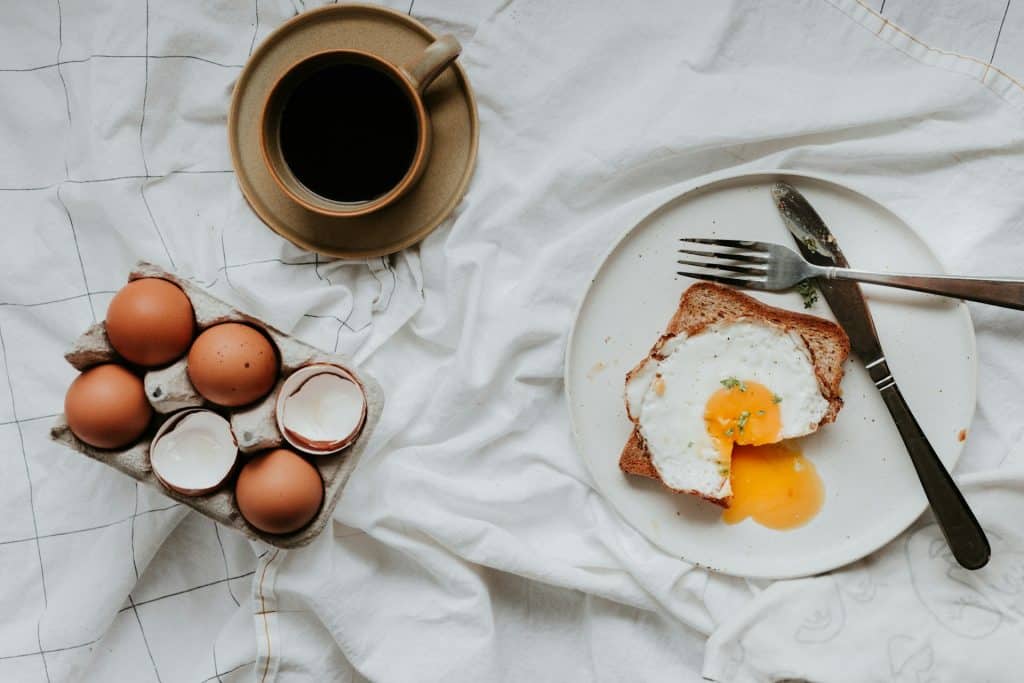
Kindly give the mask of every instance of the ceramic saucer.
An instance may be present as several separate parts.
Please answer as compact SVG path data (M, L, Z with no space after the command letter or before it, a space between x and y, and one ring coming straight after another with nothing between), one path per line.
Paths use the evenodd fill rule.
M478 140L478 121L474 94L459 62L445 70L428 89L424 98L433 126L433 142L428 165L419 182L399 202L366 216L350 218L326 217L310 211L289 199L278 187L264 163L259 140L259 125L263 105L273 84L293 64L316 52L336 47L366 50L400 65L413 59L437 37L417 20L386 8L363 5L339 5L312 10L289 20L264 40L250 58L235 86L228 118L228 134L232 158L240 188L254 211L271 229L298 246L330 256L345 258L367 258L390 254L422 240L447 217L463 197L475 165Z

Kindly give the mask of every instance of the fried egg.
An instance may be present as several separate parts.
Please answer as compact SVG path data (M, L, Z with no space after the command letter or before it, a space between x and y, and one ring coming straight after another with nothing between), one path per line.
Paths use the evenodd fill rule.
M829 409L818 382L809 350L800 335L768 322L740 320L710 325L694 335L681 334L671 338L627 377L626 408L646 443L654 467L667 487L718 501L730 499L733 493L730 474L734 446L759 446L805 435L815 431Z

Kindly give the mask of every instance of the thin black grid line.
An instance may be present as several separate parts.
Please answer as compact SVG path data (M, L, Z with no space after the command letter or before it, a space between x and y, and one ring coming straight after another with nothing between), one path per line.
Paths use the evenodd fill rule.
M8 655L0 656L0 660L8 660L55 653L91 646L100 640L100 637L87 642L58 648L50 648L13 655Z
M149 4L147 0L146 10L147 14L146 55L141 56L119 55L96 55L93 57L110 58L141 58L146 60L146 86L144 89L143 108L140 120L140 130L139 134L140 146L142 146L144 125L146 112L145 107L148 96L148 60L151 58L155 59L160 58L175 58L196 59L221 66L233 66L239 68L243 65L226 65L190 55L163 55L157 56L148 54L149 32ZM185 591L181 591L138 603L134 602L133 598L129 594L129 602L134 613L147 649L147 653L149 656L158 680L160 680L160 676L141 621L137 608L140 604L146 604L153 601L170 597L201 588L206 586L197 586L193 588ZM39 654L43 655L47 652L54 652L90 646L97 641L95 640L86 643L48 650L44 650L40 645L40 653L29 653L30 655ZM79 63L87 61L89 59L71 60L63 60L58 51L58 62L51 66L56 67L61 77L62 84L64 80L61 71L61 65L67 63ZM57 185L59 194L59 187L64 183L77 183L106 182L113 179L91 179L81 180L66 178ZM136 486L136 494L134 511L130 518L132 525L132 530L134 533L134 520L141 514L145 514L157 511L157 510L148 510L141 513L138 510L138 491ZM79 533L85 529L66 532L59 532L54 534L42 535L37 534L34 538L37 542L37 552L38 550L38 542L40 538L70 534L75 533ZM63 300L77 299L84 296L89 297L93 294L102 293L113 293L112 291L106 290L102 292L92 292L88 290L88 284L86 281L86 286L87 290L86 294L69 297ZM149 174L148 161L145 157L145 151L143 147L143 157L146 174L143 178L164 177L167 176L155 176ZM53 415L36 418L28 418L21 420L16 418L10 423L19 424L32 420L51 418L55 416ZM64 84L66 105L68 109L68 114L69 124L71 121L71 115L69 97L66 84ZM39 302L32 304L21 304L13 303L0 303L0 305L21 306L31 306L42 305L49 302ZM54 185L51 185L38 188L0 188L0 190L23 190L44 189L48 187L54 187ZM257 18L257 26L254 32L253 39L250 49L251 51L258 33L258 0L256 4ZM225 580L230 582L231 580L248 576L250 576L256 572L253 571L233 577L229 577ZM153 219L153 215L143 191L142 196L151 219ZM248 662L233 668L226 673L230 673L246 666L250 666L253 662ZM154 225L166 250L167 246L159 229L154 220ZM64 206L64 210L68 214L69 222L74 232L74 225L67 206ZM89 528L94 529L121 523L126 520L118 520L120 521ZM180 504L176 504L163 508L157 509L162 510L180 506ZM25 71L32 71L48 67L36 67L36 68L22 70ZM13 402L13 389L10 385L10 377L8 377L9 388L12 393L12 404ZM334 318L346 326L348 317L343 322L336 317ZM84 265L82 263L83 275L83 280L86 280ZM42 562L40 556L40 568L41 576L43 571ZM44 600L45 598L45 575L43 580ZM318 266L318 262L313 262L315 272ZM67 171L68 158L65 158L65 166ZM223 172L230 173L233 171L208 171L211 172ZM173 260L168 252L168 257L173 265ZM323 279L318 270L316 273L319 278ZM133 564L135 563L134 548L133 549ZM3 339L0 336L0 347L3 343ZM79 258L81 264L81 254L79 251ZM92 302L90 298L90 308L92 308ZM220 675L219 671L216 677L219 679ZM196 171L196 173L201 173L206 171ZM75 239L77 248L77 233ZM29 476L29 483L31 487L31 479ZM93 312L93 319L95 319L95 312ZM6 359L6 352L4 348L4 355ZM22 448L24 457L24 443ZM138 575L138 570L136 566L136 575ZM224 552L223 545L221 547L223 554ZM215 671L218 668L215 662ZM62 205L64 200L60 197ZM6 68L0 71L8 71ZM126 176L123 178L128 178L133 176ZM37 637L38 635L38 623L37 625ZM225 562L226 564L226 555L224 555ZM233 592L231 597L235 598ZM49 678L48 670L47 672L47 678ZM44 667L45 665L45 655L44 657ZM229 582L229 591L231 590Z
M62 8L60 0L56 0L58 25L57 71L59 79L61 82L66 108L69 137L72 132L72 122L70 101L66 82L62 71L60 65L63 46L62 31L63 26L62 17ZM69 168L67 150L65 145L64 161L65 177L69 176Z
M154 670L158 683L162 683L158 668L149 645L147 637L142 624L140 616L138 612L136 603L133 600L130 594L129 594L128 598L130 606L134 614L141 633L146 650Z
M886 0L882 0L881 6L880 6L879 10L879 14L885 13L884 12L884 11Z
M91 295L86 270L81 252L76 228L70 211L63 199L61 195L61 188L59 185L56 190L56 194L58 201L63 208L68 220L73 239L73 242L79 263L83 284L87 295ZM96 323L96 315L91 296L88 296L88 300L92 321Z
M408 13L411 14L413 9L413 7L415 0L411 0L409 8ZM250 663L244 664L231 670L232 671L237 670L235 669L241 668L248 665L249 664L251 664L251 661ZM68 648L60 648L63 649L70 649L76 647L82 647L82 645L78 646L72 646ZM885 2L885 0L883 0L882 3L882 10L884 10ZM993 56L994 58L996 48L994 45L993 52ZM257 22L258 20L258 1L257 3ZM1006 13L1004 10L1004 16L1003 18L1005 22L1005 20ZM147 43L148 41L148 25L147 27ZM996 44L997 46L999 38L998 37L997 35ZM1002 24L1000 24L1000 34L1002 29ZM1007 2L1007 11L1009 6L1009 2ZM147 3L147 15L148 13L148 1ZM138 618L138 614L136 612L136 618ZM134 516L133 514L132 520L134 521ZM141 621L139 624L141 630ZM47 650L50 651L58 651L56 650ZM205 679L209 681L213 679ZM154 56L153 56L152 58L158 58ZM65 91L65 95L67 98L67 95ZM394 277L394 273L392 272L393 277ZM225 674L231 672L229 671L230 672L225 672ZM255 32L254 34L254 40L255 38ZM148 54L146 58L149 58ZM143 632L143 636L145 637L145 635ZM147 644L147 650L148 648L148 642ZM202 60L205 61L210 61L208 60ZM32 654L37 654L35 653L29 653ZM253 48L250 48L250 52L251 50ZM45 663L45 658L44 660L44 665ZM219 675L216 677L219 678ZM147 45L147 49L148 51L148 47ZM14 422L18 422L20 421L16 421ZM152 656L151 654L151 658L152 660ZM375 274L374 277L376 278ZM390 270L390 268L387 269ZM147 208L148 210L148 205ZM287 264L290 265L292 264ZM297 265L299 264L294 264ZM390 299L389 302L390 304ZM340 327L339 330L340 332ZM214 656L215 658L215 653ZM155 668L155 663L154 666ZM216 664L215 667L216 669Z
M143 203L164 251L167 257L172 270L176 269L176 265L163 234L156 221L153 213L145 194L145 180L140 185L139 190ZM143 158L145 159L143 151Z
M144 130L148 97L149 79L149 45L150 31L149 0L145 1L145 44L144 67L144 87L139 127L139 136L140 154L142 159L145 175L150 175L144 140ZM172 269L176 269L176 265L163 234L159 227L145 193L146 180L139 185L139 192L147 213L156 232L169 263Z
M221 553L225 569L225 577L229 577L230 573L226 553L219 531L219 524L214 520L210 520L213 525L216 537ZM240 606L240 602L234 594L229 580L226 584L231 599L235 602L236 606ZM216 663L215 665L215 672L216 670Z
M326 280L328 285L332 284L330 280L320 275L317 270L318 266L318 261L314 252L314 261L286 261L278 257L261 259L240 263L228 263L226 251L226 231L222 228L220 231L220 237L222 257L222 265L218 267L218 271L224 273L226 281L232 289L237 290L230 278L229 270L248 266L272 263L276 263L287 266L313 266L314 272L320 281ZM216 280L205 286L210 287Z
M208 683L215 679L219 681L221 680L220 676L225 676L245 667L255 664L256 660L253 660L236 666L224 672L219 672L214 676L202 680L201 683Z
M42 591L44 602L44 610L48 605L48 601L44 569L39 540L38 523L34 503L34 493L29 465L24 441L24 437L20 422L16 422L19 441L28 487L30 508L33 521L33 525L40 571ZM0 351L4 364L8 390L10 396L13 416L17 421L17 411L13 386L10 374L10 369L2 327L0 327Z
M390 264L388 256L381 256L381 262L385 269L391 274L393 282L393 286L389 294L388 300L381 312L387 311L389 308L395 292L397 289L397 276Z
M220 237L223 265L222 272L224 273L226 282L231 289L237 291L233 283L231 282L226 252L225 229L221 226L220 233Z
M44 567L39 539L35 539L44 605L36 624L37 641L48 683L50 678L41 640L41 620L48 607L48 600ZM28 486L30 511L32 516L34 534L38 537L38 522L34 502L34 490L25 445L23 431L20 423L15 423L19 439L19 444ZM12 416L17 420L17 408L4 337L0 327L0 354L4 363L7 385L11 401Z
M217 662L216 649L216 639L213 639L211 648L212 652L214 667L215 677L219 683L223 683L219 671L219 666ZM204 680L210 680L209 678Z
M367 323L359 328L353 328L348 322L355 310L354 302L346 318L342 319L334 315L313 314L307 313L302 316L306 318L317 319L330 319L339 323L339 327L337 328L333 350L336 354L340 341L340 337L342 329L347 329L351 332L356 333L363 331L372 325L372 321Z
M248 54L251 56L253 52L260 24L259 5L259 0L254 0L255 20L255 24L249 48Z
M46 190L54 187L58 184L47 184L49 185L21 187L0 187L0 191L7 191L26 192Z
M15 655L1 656L0 660L40 655L44 664L44 670L49 681L48 667L45 654L86 647L98 642L99 638L94 639L85 643L57 648L46 649L42 647L40 629L41 619L37 624L37 640L40 650L32 652ZM49 534L39 535L33 538L22 539L0 543L0 545L49 538L57 536L71 535L93 530L105 528L122 523L130 518L127 518L102 525L68 531ZM183 506L179 503L175 503L169 506L147 510L133 515L131 519L141 515L170 509Z
M194 170L183 169L179 170L171 170L164 174L135 174L103 178L81 179L68 178L55 183L39 186L17 187L0 187L0 192L15 192L38 191L50 189L66 184L89 184L138 179L146 180L151 179L165 179L171 176L178 175L229 174L234 174L234 169L204 169Z
M148 54L146 55L97 55L106 58L134 58L132 59L144 58L151 60L183 59L197 61L224 68L229 68L240 69L244 68L244 64L237 64L225 63L210 59L194 55L158 55Z
M989 61L991 65L994 61L996 52L1000 39L1003 28L1012 0L1007 0L997 33Z
M374 300L374 304L375 303L380 300L383 294L383 285L382 281L378 278L376 273L368 261L367 263L367 269L378 285L378 291L377 295Z
M0 422L0 426L5 426L13 424L22 424L35 421L54 418L60 414L52 414L44 415L28 418L13 419L8 421Z
M27 303L9 302L0 302L0 307L18 307L27 308L38 307L53 304L66 302L88 297L91 295L102 294L113 294L117 292L110 290L95 290L90 292L44 301ZM41 419L39 418L28 418L21 421L23 422L32 419ZM55 414L50 416L57 416Z
M115 526L134 519L140 516L168 510L184 506L180 503L175 503L165 507L151 509L137 512L130 516L115 521L93 526L64 531L56 532L18 539L9 540L0 542L0 546L17 544L69 535L75 535L81 533L99 530Z
M241 578L245 578L254 574L256 570L251 570L241 574L220 579L187 588L137 602L133 602L127 607L121 608L120 612L139 607L168 598L190 593L198 590Z
M29 67L11 68L0 68L0 73L27 73L57 68L71 64L80 64L102 59L131 59L135 60L146 59L148 55L125 55L103 54L92 54L86 57L75 59L63 59L59 57L57 62ZM223 68L242 69L245 65L226 63L194 55L180 55L176 54L166 55L158 55L150 54L147 59L164 60L171 60L176 59L197 61Z
M329 286L334 284L329 277L324 275L320 271L320 256L318 252L314 252L314 271L317 277L322 281L326 281Z
M144 80L142 82L142 113L138 119L138 145L142 158L142 167L146 175L150 175L150 166L145 158L145 144L142 140L142 132L145 128L145 101L150 95L150 0L145 0L145 53L142 58L142 72ZM144 194L141 200L145 201Z
M63 47L63 29L62 8L60 0L56 0L58 26L57 69L58 76L62 86L62 90L65 102L69 138L73 132L73 125L70 101L67 84L60 66ZM56 190L57 199L66 214L73 239L75 250L78 260L84 288L87 295L91 294L77 233L71 213L61 195L59 185ZM63 159L65 179L70 175L67 144L65 142ZM95 308L91 296L87 296L91 319L95 324L96 318ZM47 679L50 680L46 664L45 655L43 655L44 669L47 669Z
M137 582L139 578L139 572L136 558L135 535L135 521L138 515L139 489L139 482L136 480L134 490L134 508L130 520L130 546L132 562L135 576Z
M37 622L36 628L37 640L37 644L39 648L39 652L44 668L44 672L47 682L50 683L51 679L48 668L48 663L46 659L46 654L44 653L41 638L41 617Z
M315 265L314 261L299 261L291 262L278 258L266 258L247 262L232 264L226 264L218 268L221 272L230 269L234 269L254 265L273 263L278 263L287 266L300 266ZM322 280L324 278L318 278Z
M411 16L415 1L416 0L411 0L407 14Z

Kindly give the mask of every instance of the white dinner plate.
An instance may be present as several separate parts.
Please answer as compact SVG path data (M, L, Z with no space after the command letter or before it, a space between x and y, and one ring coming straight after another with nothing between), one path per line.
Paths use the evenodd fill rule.
M770 530L749 519L732 526L720 521L720 508L691 496L673 494L654 481L622 473L618 466L619 452L632 431L623 404L624 374L646 355L676 309L680 293L695 281L675 275L679 236L755 239L789 245L793 243L769 194L773 182L786 179L804 193L830 227L853 267L892 271L943 272L937 258L906 223L873 200L825 179L792 173L741 175L694 188L669 201L627 232L604 259L582 301L568 342L565 380L575 442L603 496L641 533L674 556L720 572L746 577L783 578L812 575L852 562L883 546L911 524L926 508L926 499L893 421L859 359L848 360L842 387L845 404L836 422L799 441L805 455L814 462L825 485L825 502L819 514L803 527L786 531ZM888 363L911 408L943 463L951 470L962 452L961 430L968 430L976 404L976 359L974 333L966 306L957 300L864 285ZM803 312L803 302L797 293L750 292L754 297L773 305ZM834 319L823 299L809 312Z

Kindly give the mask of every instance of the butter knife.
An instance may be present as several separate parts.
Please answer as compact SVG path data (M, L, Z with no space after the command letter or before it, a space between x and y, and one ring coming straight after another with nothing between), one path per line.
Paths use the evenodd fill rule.
M857 282L828 280L821 278L816 281L820 291L850 339L852 351L863 363L886 405L905 444L932 510L955 558L961 566L973 570L985 566L990 556L990 546L982 528L910 410L888 366L866 301ZM772 195L787 227L804 257L816 265L848 268L849 264L832 233L804 196L789 184L780 181L772 188Z

